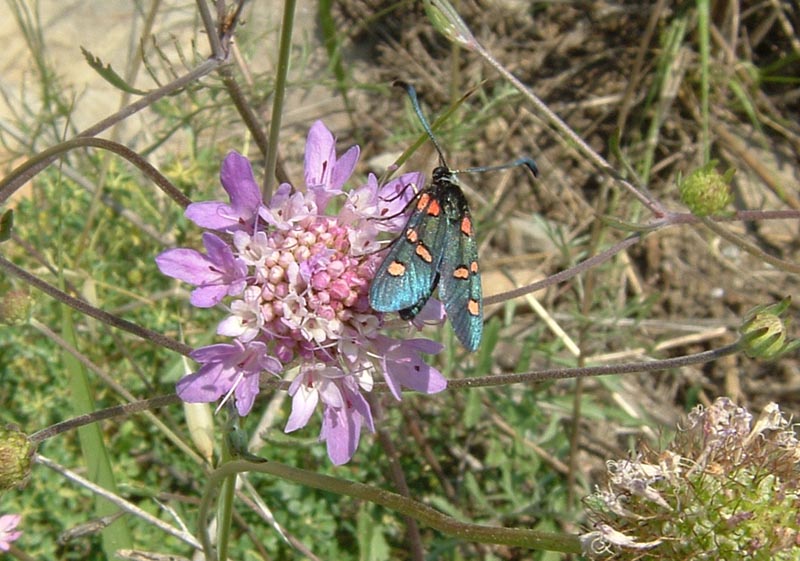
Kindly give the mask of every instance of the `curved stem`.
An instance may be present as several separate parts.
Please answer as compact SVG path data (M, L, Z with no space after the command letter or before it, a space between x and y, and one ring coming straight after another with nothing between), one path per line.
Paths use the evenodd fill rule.
M647 226L602 252L587 259L570 268L550 276L543 280L512 290L485 297L483 302L488 305L500 303L535 292L570 279L602 263L640 241L645 234L667 226L679 224L696 224L701 223L728 241L736 245L745 251L784 271L800 274L800 266L777 258L766 253L754 245L718 226L717 222L780 220L800 220L800 213L796 210L783 210L767 211L743 210L729 216L698 217L690 213L667 213L665 217Z
M708 218L704 217L699 218L703 225L722 238L738 247L749 254L785 272L800 274L800 266L796 264L775 257L765 252L755 245L750 243L742 237L735 235Z
M569 553L581 553L579 537L574 535L523 529L488 526L459 521L415 500L378 488L319 474L271 461L257 463L239 460L227 463L209 475L206 485L207 491L215 488L229 475L242 472L256 472L270 475L305 486L374 503L412 518L448 536L471 542L495 544ZM203 545L206 550L206 560L214 559L211 546L204 530L211 503L211 492L206 492L198 510L198 524Z
M96 135L128 117L147 107L159 99L172 94L211 72L226 62L225 59L208 59L187 74L162 87L155 90L131 104L78 134L77 137L90 137ZM55 154L46 159L39 160L35 166L31 166L25 169L25 173L21 173L0 183L0 205L13 193L56 159L58 154Z
M116 153L129 161L137 167L170 197L184 208L192 201L173 185L166 177L134 151L119 143L110 140L90 137L77 137L58 144L36 155L16 168L5 178L0 183L0 203L12 195L15 190L25 182L20 182L19 178L32 177L60 155L78 147L92 147L101 148Z
M618 253L640 241L642 234L637 233L617 243L613 246L594 256L585 260L570 268L550 276L543 280L520 288L490 296L483 299L485 305L499 303L528 294L532 293L547 287L567 280L581 273L606 261Z
M82 313L92 317L112 326L129 332L143 339L148 340L166 348L187 356L191 352L192 348L175 340L104 311L94 307L82 300L73 297L52 285L19 267L0 255L0 269L19 278L28 284L46 293L58 301L63 303Z
M738 352L739 344L735 343L718 349L669 359L590 367L537 370L519 373L468 378L448 381L448 389L493 387L519 383L528 383L567 378L581 378L613 374L623 374L658 371L711 361ZM175 395L167 395L99 410L88 414L75 417L33 433L30 437L33 442L37 443L57 435L87 424L111 418L122 417L140 412L177 404L182 401ZM262 391L288 391L289 382L272 380L262 385ZM374 392L389 392L388 386L382 383L375 385Z

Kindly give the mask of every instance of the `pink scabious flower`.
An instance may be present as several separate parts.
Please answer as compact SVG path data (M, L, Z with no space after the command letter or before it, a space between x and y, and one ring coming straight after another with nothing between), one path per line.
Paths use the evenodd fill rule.
M384 318L368 306L368 287L382 258L378 236L382 231L396 234L404 227L403 210L425 178L419 173L407 173L381 186L372 174L364 185L345 192L342 188L353 172L360 153L356 145L337 158L334 136L319 120L310 128L305 153L305 192L295 191L289 183L280 185L269 203L264 203L247 158L232 151L222 163L221 181L231 203L215 201L190 204L185 215L198 225L224 234L204 233L205 253L186 248L168 249L155 259L161 273L195 285L190 302L197 307L223 306L228 314L218 325L216 332L232 341L196 349L190 354L202 367L177 382L177 393L186 402L210 402L233 397L239 415L244 416L252 409L263 371L279 378L291 372L292 409L284 431L291 432L306 426L318 406L322 408L320 440L326 442L329 459L338 466L350 460L357 449L362 427L374 433L373 417L365 394L372 390L376 373L380 373L397 400L403 387L431 394L444 390L447 382L440 372L423 361L421 355L439 353L441 345L425 339L397 340L379 333ZM334 198L338 214L325 214Z
M18 514L8 514L6 515L0 516L0 551L4 551L6 552L10 550L10 544L21 536L23 532L16 530L22 516Z

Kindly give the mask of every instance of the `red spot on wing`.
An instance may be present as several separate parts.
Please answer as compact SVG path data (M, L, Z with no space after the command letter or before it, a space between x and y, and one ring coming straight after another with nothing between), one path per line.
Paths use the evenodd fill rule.
M441 208L440 204L438 200L432 198L427 206L427 215L433 217L438 217L441 212Z
M427 263L432 263L432 255L426 246L422 243L418 243L415 252L417 256Z
M470 273L466 266L458 266L453 272L453 277L460 280L468 280Z
M467 236L472 236L473 234L472 224L471 220L469 216L464 216L461 220L460 228L462 233Z
M416 209L419 211L424 211L432 197L427 193L422 193L418 199Z
M399 277L405 274L407 268L404 264L398 261L392 261L387 268L387 273L394 277Z

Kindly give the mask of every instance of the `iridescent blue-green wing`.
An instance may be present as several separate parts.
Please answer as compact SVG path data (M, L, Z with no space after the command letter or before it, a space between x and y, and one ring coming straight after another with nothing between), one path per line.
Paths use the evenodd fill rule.
M470 214L465 200L459 190L458 197L458 205L453 211L456 220L449 220L444 252L439 268L440 272L439 295L451 324L457 337L467 350L474 351L478 348L482 336L483 324L482 290L478 259L477 243Z
M393 312L402 311L403 319L412 319L430 297L436 286L438 270L442 256L448 222L442 214L441 204L435 190L429 188L422 191L402 234L393 243L377 271L370 287L369 299L372 309L381 312Z

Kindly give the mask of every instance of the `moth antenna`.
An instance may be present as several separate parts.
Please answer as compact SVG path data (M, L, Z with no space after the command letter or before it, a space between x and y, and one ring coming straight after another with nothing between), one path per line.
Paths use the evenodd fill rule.
M476 167L459 170L451 170L455 173L469 173L491 171L506 169L520 166L524 166L530 170L535 177L537 177L539 170L534 160L528 157L524 157L504 164L489 166Z
M435 137L428 121L422 112L415 88L412 85L400 80L395 80L393 83L394 86L403 88L407 93L411 101L413 108L425 131L437 150L441 166L449 169L442 149Z

